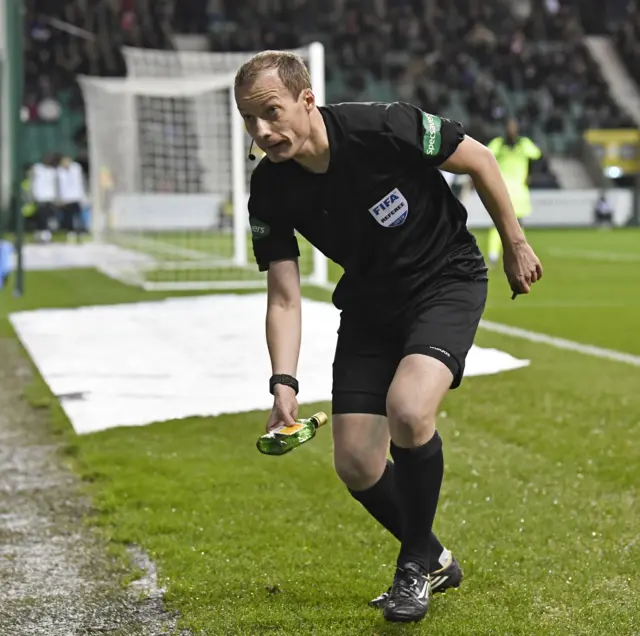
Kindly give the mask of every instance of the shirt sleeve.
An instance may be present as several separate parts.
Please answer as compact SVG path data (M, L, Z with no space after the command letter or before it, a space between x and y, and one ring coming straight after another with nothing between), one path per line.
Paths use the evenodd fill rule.
M502 137L496 137L489 142L487 146L495 157L499 151L504 143Z
M253 252L259 271L265 271L269 269L269 264L273 261L299 258L300 252L293 225L287 219L286 215L279 216L276 210L270 206L268 196L252 179L251 186L251 192L249 200L249 220L251 229Z
M522 149L524 153L527 158L534 161L540 159L542 155L541 151L530 138L524 137L521 142L522 144Z
M425 112L410 104L403 102L395 102L387 105L386 130L393 144L401 151L408 151L415 157L432 166L438 166L445 162L455 151L464 138L465 134L463 126L458 122Z

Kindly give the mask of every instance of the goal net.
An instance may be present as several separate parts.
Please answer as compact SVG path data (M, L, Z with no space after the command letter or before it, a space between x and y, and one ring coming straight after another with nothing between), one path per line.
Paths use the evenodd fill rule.
M252 253L247 206L250 174L257 164L248 160L250 140L234 104L233 83L236 70L253 53L209 53L124 49L128 72L127 78L79 78L85 98L90 153L93 207L93 229L96 240L112 245L101 269L115 278L153 290L253 288L265 286L266 274L258 272ZM327 284L327 259L299 236L302 283L322 285ZM324 65L322 45L316 44L298 51L309 65L318 104L324 104Z

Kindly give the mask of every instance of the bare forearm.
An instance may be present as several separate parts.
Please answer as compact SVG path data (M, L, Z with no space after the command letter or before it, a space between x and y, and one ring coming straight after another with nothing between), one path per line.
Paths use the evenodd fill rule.
M273 374L287 374L296 377L301 338L301 307L299 303L290 304L268 304L266 320L266 331L267 343L271 361Z
M443 170L458 174L468 174L472 179L479 196L499 232L502 242L505 247L509 244L514 245L525 241L523 234L516 217L511 200L497 162L491 151L486 147L467 135L450 158L440 166Z
M443 170L459 174L469 174L481 199L492 219L500 235L505 251L505 272L512 289L515 293L529 293L531 284L537 281L542 275L542 265L527 242L517 220L507 188L495 158L489 149L467 135L450 158L440 166Z
M479 196L500 235L503 245L514 244L524 240L524 236L517 220L507 188L497 163L492 155L488 155L481 165L471 176Z

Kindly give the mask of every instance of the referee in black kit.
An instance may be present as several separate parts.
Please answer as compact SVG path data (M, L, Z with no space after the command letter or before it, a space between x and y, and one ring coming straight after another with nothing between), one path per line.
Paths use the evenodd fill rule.
M309 75L302 59L288 52L265 51L252 57L236 72L235 89L236 105L255 144L267 154L252 174L249 207L255 257L260 271L268 270L267 342L272 365L270 387L275 402L266 429L293 422L298 413L296 373L301 339L301 305L296 230L345 270L332 299L342 314L333 368L332 420L335 469L353 497L401 542L393 586L370 604L382 608L386 620L405 622L421 620L428 610L430 593L461 585L462 573L456 560L431 532L443 476L442 441L435 427L436 414L447 391L458 386L487 299L487 269L473 235L466 229L467 212L450 190L438 169L470 176L502 239L506 277L514 293L527 293L542 274L542 266L521 231L495 158L485 146L465 135L461 124L426 113L407 103L345 103L320 107L315 104ZM394 461L386 461L389 448Z

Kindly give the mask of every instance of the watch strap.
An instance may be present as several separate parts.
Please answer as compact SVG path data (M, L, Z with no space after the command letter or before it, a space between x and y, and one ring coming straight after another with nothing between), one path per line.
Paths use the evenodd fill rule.
M290 375L286 374L275 374L270 377L269 383L269 389L271 394L273 395L275 391L275 386L278 384L282 384L290 387L294 390L297 396L299 389L299 385L298 380L294 377Z

